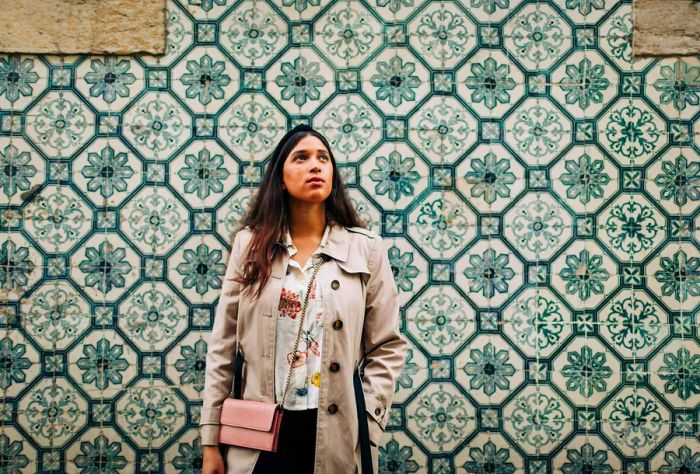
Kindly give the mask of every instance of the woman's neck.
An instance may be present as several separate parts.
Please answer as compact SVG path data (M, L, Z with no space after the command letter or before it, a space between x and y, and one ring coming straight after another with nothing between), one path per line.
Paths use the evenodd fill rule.
M289 213L289 232L293 240L300 238L302 239L312 237L322 236L325 230L326 224L325 202L315 203L294 202L290 201L288 209Z

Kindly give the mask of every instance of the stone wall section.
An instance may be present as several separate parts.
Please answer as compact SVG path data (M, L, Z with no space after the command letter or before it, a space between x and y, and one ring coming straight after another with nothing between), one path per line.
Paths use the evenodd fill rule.
M2 3L2 13L0 17L0 51L16 53L38 53L61 54L83 53L104 54L128 54L139 53L164 54L166 35L165 16L166 0L14 0Z

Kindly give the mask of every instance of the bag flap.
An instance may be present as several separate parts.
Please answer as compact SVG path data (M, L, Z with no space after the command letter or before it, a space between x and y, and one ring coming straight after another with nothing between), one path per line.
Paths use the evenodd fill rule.
M239 427L261 431L270 431L279 405L273 403L227 398L223 404L221 415L220 424L225 425Z

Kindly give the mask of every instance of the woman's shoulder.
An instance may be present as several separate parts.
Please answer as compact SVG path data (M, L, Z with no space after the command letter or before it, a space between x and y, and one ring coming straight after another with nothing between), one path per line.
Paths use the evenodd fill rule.
M233 246L239 246L243 248L247 245L253 236L253 232L248 225L244 227L240 228L234 232L233 241Z
M363 227L344 227L350 232L356 234L364 235L366 237L370 239L376 239L381 237L377 234Z
M353 258L359 260L364 261L364 267L369 274L376 270L380 264L386 251L384 242L381 236L377 233L362 227L346 227L348 238L348 245Z
M350 242L350 247L358 250L362 249L360 252L368 256L375 253L379 249L383 247L382 237L377 233L363 227L344 227L348 231L348 235Z
M252 237L253 233L252 229L248 226L246 226L237 230L236 235L241 235L242 238L248 238Z
M346 227L345 228L348 232L350 239L356 242L360 242L365 245L369 247L376 247L377 245L381 245L382 237L377 233L366 228L357 226L357 227Z

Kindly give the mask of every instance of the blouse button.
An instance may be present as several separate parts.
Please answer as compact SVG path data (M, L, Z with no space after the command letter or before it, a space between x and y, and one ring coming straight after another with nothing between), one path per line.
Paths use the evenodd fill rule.
M333 323L333 328L336 330L340 330L343 326L343 322L340 320L335 320Z
M330 404L328 407L328 411L330 414L334 414L337 413L338 409L338 406L335 404Z
M375 413L378 417L381 413L381 408L377 407L376 409L375 407Z
M338 372L340 369L340 365L336 362L334 362L330 364L330 368L331 372Z
M337 290L339 288L339 284L338 280L333 280L331 284L332 289Z

